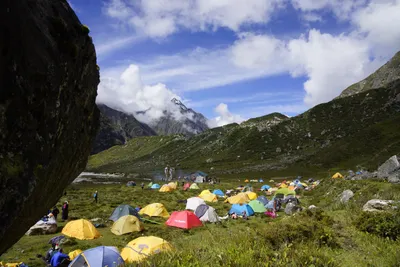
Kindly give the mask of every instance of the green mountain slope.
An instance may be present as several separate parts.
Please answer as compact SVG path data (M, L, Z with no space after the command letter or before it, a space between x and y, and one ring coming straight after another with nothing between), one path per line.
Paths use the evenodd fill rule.
M180 136L138 138L130 141L124 146L117 146L91 157L87 169L92 171L109 172L149 172L153 170L161 169L167 164L176 165L183 169L191 170L200 168L206 170L212 168L215 173L221 174L226 173L261 172L273 170L282 170L297 167L305 169L324 169L332 167L353 167L358 164L368 167L374 168L392 154L400 151L400 133L399 129L400 117L400 79L384 88L334 100L328 103L322 104L298 116L286 119L278 124L261 130L256 126L251 127L244 125L230 125L209 130L191 138Z

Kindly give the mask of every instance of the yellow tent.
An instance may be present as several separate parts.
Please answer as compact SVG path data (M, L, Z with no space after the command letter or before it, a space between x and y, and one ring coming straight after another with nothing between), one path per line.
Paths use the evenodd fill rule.
M75 250L69 253L68 255L71 261L76 258L79 254L81 254L83 251L79 249Z
M208 202L217 202L218 200L216 195L212 193L208 193L210 194L205 194L198 196L201 198L205 201Z
M332 176L333 179L344 178L343 175L338 172Z
M175 182L170 182L168 185L170 188L174 190L177 189L177 183Z
M196 183L194 183L188 188L191 189L200 189Z
M126 263L137 262L144 260L148 255L159 253L163 251L168 251L172 249L172 246L166 241L158 237L152 236L146 236L140 237L135 239L128 243L126 247L121 250L121 256Z
M248 203L250 201L248 195L245 193L240 193L236 195L228 198L224 201L232 204L241 204Z
M0 267L18 267L23 264L23 262L15 263L5 263L5 264L2 262L0 262Z
M153 217L161 217L168 218L170 215L166 209L163 204L159 203L153 203L148 205L139 211L139 214L142 215L147 215Z
M200 197L204 195L210 194L212 193L208 190L204 190L200 193L199 197Z
M257 195L255 192L247 191L246 193L250 201L251 200L256 200L258 196Z
M295 190L295 186L291 185L287 188L290 190Z
M169 192L173 191L168 185L164 185L160 188L159 192Z
M116 235L123 235L129 233L142 231L144 229L143 225L137 217L132 215L126 215L121 217L116 221L115 221L111 228L111 232Z
M78 220L70 221L70 222L66 224L62 230L62 234L71 237L82 240L86 240L95 239L101 236L100 235L100 234L95 227L90 221L84 219L80 219Z
M288 188L288 185L284 183L280 183L282 184L278 187L281 188Z

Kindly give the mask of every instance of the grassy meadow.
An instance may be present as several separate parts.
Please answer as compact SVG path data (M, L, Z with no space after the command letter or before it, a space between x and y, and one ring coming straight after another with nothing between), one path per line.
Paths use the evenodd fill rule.
M117 246L120 250L130 241L140 236L152 235L160 237L171 243L175 249L171 252L155 255L139 265L134 264L129 266L400 266L400 240L400 217L398 213L385 213L385 220L379 220L384 215L367 215L362 212L362 206L369 200L374 198L400 200L400 186L378 181L350 181L342 180L336 181L326 178L313 191L300 193L300 201L305 210L290 217L281 212L278 218L273 219L261 214L251 217L247 220L226 220L219 224L206 224L202 227L189 230L184 230L165 226L165 218L151 218L161 224L144 222L144 232L118 236L112 234L110 230L111 222L106 221L116 206L123 204L129 204L134 207L157 202L163 203L169 212L185 209L185 204L177 202L199 194L202 190L219 188L223 190L235 188L242 183L235 181L224 181L218 185L200 185L201 190L192 190L185 192L180 189L167 193L163 193L148 189L142 190L140 186L128 187L123 184L96 185L92 184L74 184L67 188L67 194L58 204L59 209L63 200L68 200L70 208L70 219L86 218L87 219L100 218L106 223L106 227L98 229L102 236L98 239L84 241L71 239L62 247L67 253L78 248L82 250L102 245ZM43 262L36 258L36 254L44 254L49 247L48 240L56 235L24 236L16 244L0 257L0 261L9 262L24 262L30 266L44 266ZM226 215L231 205L220 200L216 203L208 203L215 208L220 216ZM337 197L346 189L351 189L355 194L348 204L341 204ZM92 196L95 190L99 190L99 203L93 203ZM254 188L259 195L263 194L258 190L262 184L254 183ZM317 209L311 211L306 209L310 205L317 205ZM59 226L59 232L65 223Z

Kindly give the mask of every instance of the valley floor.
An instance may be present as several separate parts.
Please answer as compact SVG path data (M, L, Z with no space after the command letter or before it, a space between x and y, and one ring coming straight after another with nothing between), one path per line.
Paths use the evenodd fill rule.
M105 228L98 228L102 236L98 239L85 241L71 240L63 246L65 253L79 248L83 250L102 245L117 246L120 250L130 241L140 236L158 236L170 242L175 248L173 252L159 254L149 258L147 262L143 262L140 266L398 266L400 262L400 241L393 240L400 236L400 224L394 225L380 221L377 214L372 219L362 212L362 207L369 199L383 199L400 200L400 185L393 185L386 182L370 181L354 181L323 179L320 185L310 192L302 192L300 200L305 210L292 216L280 213L278 218L272 219L262 214L250 217L249 220L227 220L220 224L210 224L187 231L164 226L165 219L151 219L162 224L145 223L145 230L141 233L134 233L122 236L114 236L110 230L111 223L107 222ZM156 202L163 203L169 212L185 209L185 204L177 202L197 195L204 189L214 189L218 188L223 190L236 188L241 182L225 181L218 185L200 185L201 190L187 191L178 190L166 193L122 185L113 185L73 184L67 190L67 195L61 199L58 205L67 199L70 207L70 219L85 218L89 219L100 218L106 222L115 207L121 204L129 204L134 207L141 206ZM30 266L43 266L42 262L36 258L36 254L44 254L49 247L48 240L55 235L37 236L25 236L4 254L0 258L4 262L24 262ZM386 238L379 236L384 234L378 230L376 234L363 233L362 223L368 220L376 220L371 223L390 235ZM226 215L232 205L220 201L211 204L221 217ZM352 190L355 194L348 204L341 204L337 197L346 189ZM92 197L95 190L99 191L99 203L93 203ZM306 209L310 205L316 205L318 209L311 211ZM399 213L393 213L393 218L399 222ZM255 189L259 189L262 184L253 184ZM60 231L64 224L59 224Z

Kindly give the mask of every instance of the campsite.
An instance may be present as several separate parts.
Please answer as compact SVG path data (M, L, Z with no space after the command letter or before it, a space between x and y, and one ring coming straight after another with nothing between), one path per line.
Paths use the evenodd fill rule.
M384 238L375 233L369 234L354 223L366 216L361 209L369 199L374 198L400 200L399 186L380 181L353 181L340 178L322 177L319 184L311 190L299 190L297 196L303 210L289 216L283 207L276 218L269 217L264 214L267 209L263 202L270 200L274 196L265 192L266 185L271 188L283 181L276 177L274 182L238 182L239 179L227 178L220 184L198 183L199 189L191 189L180 182L175 190L165 191L162 185L158 187L148 183L143 191L140 186L128 186L124 183L116 184L97 184L83 183L73 184L66 189L67 194L60 199L59 204L68 199L70 207L70 222L82 219L98 227L93 230L99 233L87 239L65 237L66 241L61 246L66 253L77 251L81 252L103 246L116 247L121 254L129 242L140 237L156 237L168 242L168 249L141 260L139 266L214 266L218 265L231 266L244 266L250 262L252 266L286 266L290 263L294 266L306 265L323 266L392 266L400 260L396 252L400 247L399 241L392 237ZM64 222L59 222L57 234L25 236L0 258L4 262L23 262L29 266L43 266L41 259L36 258L36 254L44 254L49 248L48 239L67 233ZM204 213L208 210L222 218L216 224L197 219L195 212ZM337 200L345 189L353 190L355 194L348 205ZM220 195L230 189L238 189L250 187L253 191L240 192L229 198ZM227 212L241 214L243 210L247 211L248 219L231 219ZM124 222L131 216L133 226L123 233ZM172 220L176 214L177 222L191 222L183 226L173 222L169 226L165 223ZM277 192L290 193L286 185L281 185ZM99 193L98 203L94 203L92 195L96 189ZM124 266L137 266L135 261ZM210 206L210 209L200 210L204 206ZM209 195L217 196L216 202L213 197L209 199ZM138 213L136 207L143 208Z

